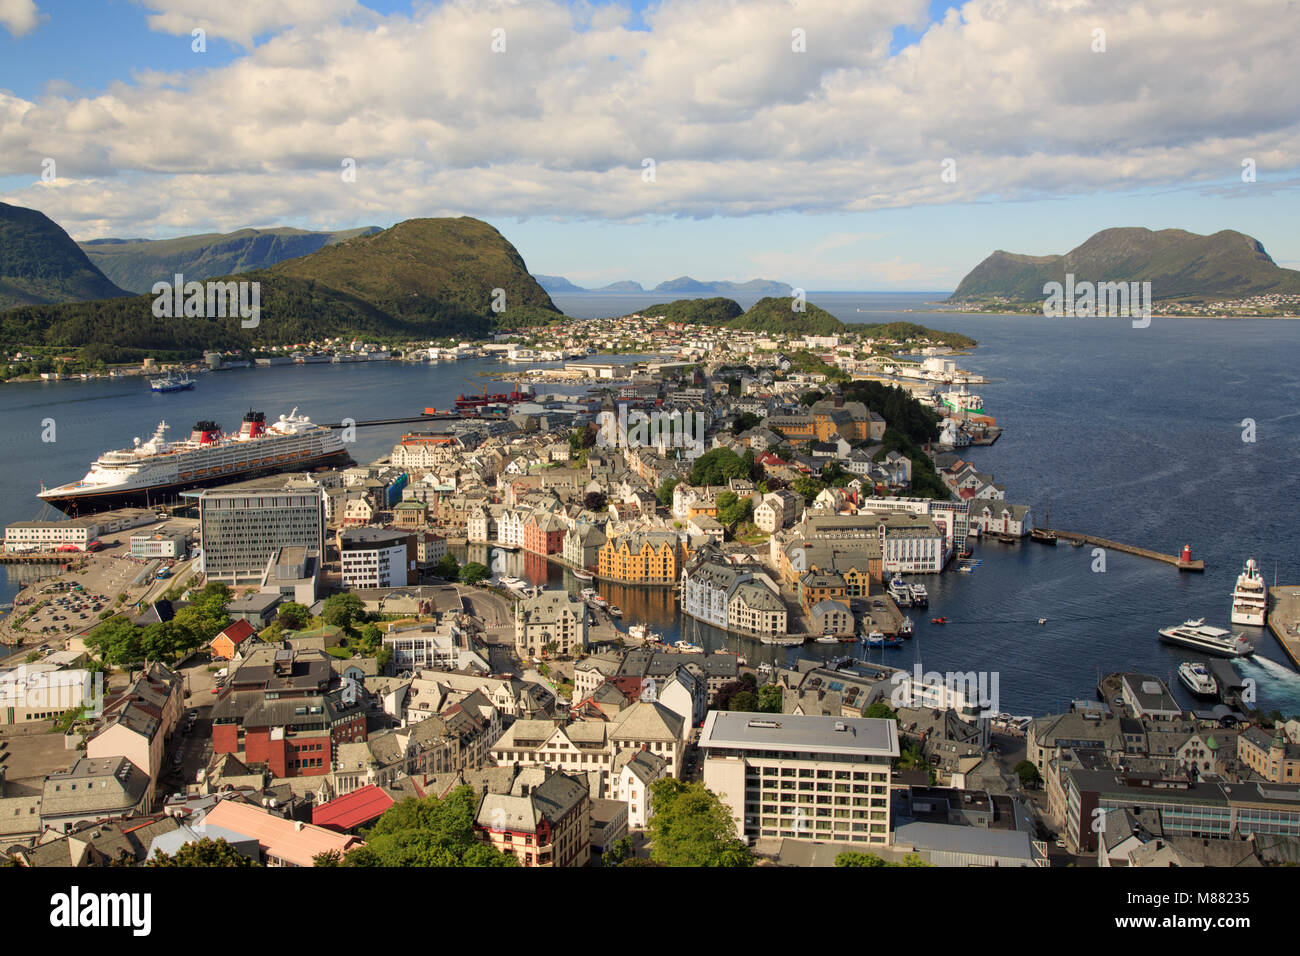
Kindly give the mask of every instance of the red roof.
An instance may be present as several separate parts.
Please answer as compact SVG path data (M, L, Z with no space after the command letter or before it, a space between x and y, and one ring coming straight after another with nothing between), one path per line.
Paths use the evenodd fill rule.
M240 620L233 623L221 632L218 636L224 636L230 640L233 645L237 646L250 637L256 634L256 629L247 620Z
M372 784L315 807L312 819L314 825L341 832L346 832L377 818L396 802L380 787Z

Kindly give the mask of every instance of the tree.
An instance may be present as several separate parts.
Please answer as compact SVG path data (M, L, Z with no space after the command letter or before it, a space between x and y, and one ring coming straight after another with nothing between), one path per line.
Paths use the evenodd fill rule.
M723 491L717 497L717 515L720 522L728 527L733 528L750 517L752 513L752 499L748 497L742 498L730 491Z
M1019 778L1022 786L1027 789L1041 785L1041 776L1036 766L1031 762L1027 760L1023 760L1016 764L1013 770Z
M897 714L883 701L879 700L872 703L863 713L863 717L867 718L882 719L892 719L897 720Z
M906 854L901 862L890 862L874 854L855 851L846 851L837 855L835 859L835 867L932 867L915 852Z
M141 663L144 658L140 637L141 629L137 627L125 615L118 615L109 619L96 627L87 640L87 645L96 651L105 664L121 667Z
M313 866L318 867L338 867L343 865L343 854L340 850L330 849L316 855L312 858Z
M674 490L680 479L676 477L671 476L665 478L660 484L656 496L660 504L665 507L670 507L672 503Z
M779 686L775 684L765 684L759 690L757 694L758 711L766 713L782 713L783 707L783 695Z
M366 846L348 851L343 860L343 866L459 867L514 866L518 863L513 856L499 852L487 843L479 840L475 832L475 820L479 803L479 794L469 786L460 786L444 797L408 798L390 807L365 835Z
M434 574L448 582L455 582L459 579L460 569L459 564L454 556L450 554L446 554L433 568Z
M618 865L633 857L633 846L630 837L625 836L611 844L602 854L602 864L609 866Z
M466 584L474 585L490 576L490 571L484 564L477 562L469 562L460 570L460 581Z
M748 848L737 838L735 822L730 811L717 797L700 783L689 783L671 777L658 780L651 785L650 807L651 813L648 828L652 859L661 865L670 866L748 867L753 865L753 858Z
M357 595L345 592L332 595L326 599L322 608L321 618L326 624L346 629L352 625L354 621L363 619L365 615L364 603Z
M311 615L309 609L300 603L289 602L280 606L277 615L277 621L285 630L301 630L307 628L311 621Z
M743 690L732 696L729 704L728 709L735 711L750 712L757 712L759 708L757 695L753 692L748 690Z
M732 427L733 434L738 435L755 427L762 423L762 419L758 416L749 412L744 412L739 415Z
M692 466L690 482L693 486L718 485L725 484L729 479L748 476L741 457L729 448L719 446L696 459Z
M598 491L593 491L587 493L584 497L584 508L589 511L594 512L599 512L605 509L606 505L606 495Z
M168 856L158 849L147 865L153 867L253 867L261 865L240 853L223 838L215 840L205 838L185 844L174 855Z

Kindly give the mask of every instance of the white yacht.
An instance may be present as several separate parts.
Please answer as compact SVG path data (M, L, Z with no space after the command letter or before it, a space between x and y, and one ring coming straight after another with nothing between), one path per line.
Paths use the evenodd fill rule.
M923 608L928 606L928 592L925 586L921 584L914 584L910 587L912 602L915 606Z
M909 585L900 578L896 577L888 584L888 591L899 607L909 607L913 604L912 597L912 593Z
M1250 558L1246 563L1242 574L1238 577L1233 595L1231 623L1261 627L1265 625L1267 610L1267 588L1254 558Z
M1187 620L1181 625L1159 629L1160 638L1168 643L1176 644L1219 656L1230 657L1239 657L1252 655L1255 650L1254 646L1242 636L1221 628L1205 625L1204 619Z
M1183 662L1178 669L1178 675L1183 684L1195 695L1205 697L1212 697L1216 695L1217 689L1217 683L1206 665L1200 662Z

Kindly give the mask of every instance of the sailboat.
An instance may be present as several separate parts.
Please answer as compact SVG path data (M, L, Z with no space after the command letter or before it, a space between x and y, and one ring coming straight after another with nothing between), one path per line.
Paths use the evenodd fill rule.
M1045 521L1043 529L1036 526L1030 531L1030 537L1035 541L1053 546L1057 545L1057 536L1054 532L1050 530L1050 498L1047 503Z

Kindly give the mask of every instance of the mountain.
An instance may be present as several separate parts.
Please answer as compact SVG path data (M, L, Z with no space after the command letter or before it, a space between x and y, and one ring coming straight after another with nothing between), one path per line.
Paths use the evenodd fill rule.
M714 294L743 292L756 293L769 296L788 296L793 292L793 288L787 284L771 280L755 279L744 282L735 282L723 280L713 281L700 281L687 276L684 276L658 284L652 291L656 293L693 294Z
M1117 282L1150 281L1153 300L1196 300L1212 298L1237 298L1268 293L1300 294L1300 272L1279 267L1255 238L1228 229L1208 236L1175 229L1115 228L1101 231L1063 256L1029 256L996 251L972 270L961 282L948 301L985 301L994 299L1025 303L1043 300L1045 283L1064 282L1067 273L1073 274L1076 282Z
M33 209L0 203L0 310L19 306L83 301L127 295L97 268L64 230L41 212Z
M590 291L571 282L563 277L537 274L533 277L547 293L582 293Z
M619 281L596 288L581 287L561 276L537 275L536 279L547 292L568 294L591 293L620 294L668 293L678 295L717 295L727 293L754 293L773 296L789 296L794 289L787 284L771 280L755 279L744 282L720 281L701 281L685 276L661 283L650 290L645 289L640 283L630 280Z
M27 345L98 346L91 352L110 361L126 361L146 352L188 354L208 348L250 348L258 344L291 343L344 334L393 339L424 339L485 336L503 328L515 328L561 320L563 316L528 271L517 250L492 226L474 218L407 220L374 235L360 235L265 269L240 274L231 281L260 282L260 322L256 328L243 329L240 318L185 317L182 321L153 315L154 295L74 304L21 308L0 314L0 341Z
M723 297L682 299L638 309L638 313L645 316L663 316L667 321L723 327L753 331L831 334L845 330L846 326L830 313L811 303L805 303L804 311L798 313L792 309L792 299L788 297L766 297L758 301L747 311L733 300Z
M328 245L381 231L377 226L339 231L315 232L291 228L243 229L227 234L202 234L163 240L133 239L100 239L79 243L82 250L110 279L123 288L139 293L149 292L157 281L172 282L174 275L182 273L187 281L198 281L270 267L284 260L310 254Z

